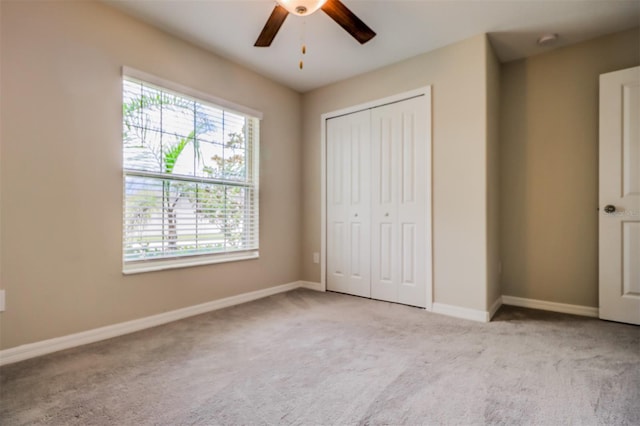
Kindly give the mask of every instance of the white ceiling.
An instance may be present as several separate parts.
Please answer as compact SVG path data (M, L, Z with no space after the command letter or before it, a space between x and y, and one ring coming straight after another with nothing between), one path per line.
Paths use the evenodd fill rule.
M640 26L640 0L341 0L378 34L366 45L360 45L321 10L306 18L289 15L270 48L257 48L253 45L275 5L275 0L104 0L110 4L157 27L212 51L221 56L245 66L298 91L303 92L402 60L483 33L488 33L500 60L504 62L533 55L557 47L572 44L602 35ZM544 32L559 33L559 41L554 47L540 48L535 41ZM303 70L298 69L302 37L307 46Z

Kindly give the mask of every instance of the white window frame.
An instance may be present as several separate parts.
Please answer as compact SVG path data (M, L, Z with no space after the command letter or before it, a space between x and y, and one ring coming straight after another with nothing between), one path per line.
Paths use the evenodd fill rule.
M254 259L259 258L259 247L244 251L191 255L168 258L128 261L124 261L124 252L121 253L122 263L122 271L124 275L204 265ZM142 81L176 93L182 95L213 104L227 111L247 116L261 121L263 117L262 112L237 104L185 86L163 79L154 75L125 66L122 70L122 82L126 78ZM253 144L251 154L252 158L251 162L253 181L254 197L255 231L256 235L255 240L259 244L259 130L253 134ZM146 174L153 175L153 173L126 171L123 166L123 212L126 195L125 190L125 176L130 175L141 175ZM124 242L125 231L124 217L122 224L122 237Z

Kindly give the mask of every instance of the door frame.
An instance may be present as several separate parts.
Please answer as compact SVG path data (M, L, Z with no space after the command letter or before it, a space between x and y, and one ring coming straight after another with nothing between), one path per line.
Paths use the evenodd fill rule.
M599 75L599 119L598 142L599 157L598 164L598 318L605 320L634 324L638 324L637 306L639 302L637 293L625 294L624 284L625 252L624 223L637 223L639 214L631 197L635 197L637 192L624 192L624 130L624 87L628 85L638 87L637 83L640 73L640 66L627 68L605 73ZM615 205L619 210L609 213L604 210L607 204ZM607 166L614 166L614 170L608 170Z
M433 191L433 130L431 85L360 104L326 113L321 115L321 247L320 256L321 278L321 290L326 292L327 286L327 157L327 140L326 123L329 119L415 98L424 97L428 111L429 121L429 129L427 137L427 158L425 163L429 169L427 175L428 181L426 185L427 191L427 233L426 237L427 245L427 253L426 260L428 270L426 287L426 310L431 312L433 303Z

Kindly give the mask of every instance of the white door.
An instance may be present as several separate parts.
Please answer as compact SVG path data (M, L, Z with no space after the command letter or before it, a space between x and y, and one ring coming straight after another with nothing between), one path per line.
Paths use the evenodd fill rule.
M367 110L327 120L327 248L327 290L347 293L370 298L370 146L370 111Z
M371 136L372 158L372 198L371 219L372 223L371 288L371 298L423 307L427 304L427 280L431 275L428 269L430 254L430 211L427 204L430 199L430 104L425 96L415 98L372 109L372 132Z
M640 67L600 75L600 89L599 180L600 184L599 199L600 203L599 232L599 316L603 319L635 324L640 324Z

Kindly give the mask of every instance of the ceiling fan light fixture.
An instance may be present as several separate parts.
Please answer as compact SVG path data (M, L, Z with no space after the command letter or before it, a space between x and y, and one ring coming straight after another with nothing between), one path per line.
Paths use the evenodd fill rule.
M309 15L313 13L323 6L327 0L276 0L278 4L282 6L290 13L300 16L305 16Z
M277 3L267 21L254 45L257 47L266 47L270 46L282 25L289 14L301 16L309 15L321 8L333 20L361 44L365 44L377 34L370 28L357 16L343 4L341 0L276 0Z

